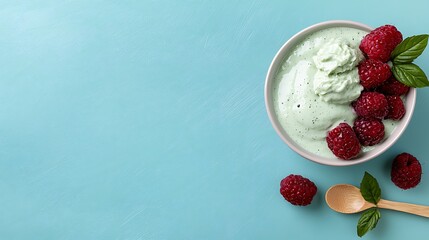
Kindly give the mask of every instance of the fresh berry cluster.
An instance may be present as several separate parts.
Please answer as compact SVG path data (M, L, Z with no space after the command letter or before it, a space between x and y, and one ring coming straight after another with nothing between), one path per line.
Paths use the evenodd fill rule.
M372 146L379 143L384 139L385 133L385 129L382 120L387 119L398 120L402 119L406 112L404 104L401 97L409 91L409 87L395 79L388 63L391 53L402 40L402 35L393 25L386 25L375 29L365 36L362 40L359 47L367 58L358 65L358 69L360 84L365 88L358 99L351 104L357 116L352 128L348 123L343 123L328 132L326 139L329 148L338 158L346 160L356 157L359 153L362 146Z

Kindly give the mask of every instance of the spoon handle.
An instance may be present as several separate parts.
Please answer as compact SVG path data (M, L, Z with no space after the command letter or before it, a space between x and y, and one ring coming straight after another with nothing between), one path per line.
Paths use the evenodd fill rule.
M381 199L377 204L378 207L388 209L409 213L425 217L429 217L429 206L418 205L400 202L389 201L387 200Z

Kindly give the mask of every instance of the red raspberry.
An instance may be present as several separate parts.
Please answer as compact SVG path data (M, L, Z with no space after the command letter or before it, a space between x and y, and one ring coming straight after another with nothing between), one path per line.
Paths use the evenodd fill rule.
M294 205L305 206L310 204L317 191L316 185L310 180L299 175L295 175L291 174L282 180L280 184L280 192L283 197L289 202Z
M389 111L387 99L386 98L383 94L375 92L363 92L359 98L354 102L353 101L352 105L357 115L363 117L372 117L382 119L387 115Z
M397 80L392 76L391 78L390 78L377 88L377 91L382 93L386 95L394 95L399 96L407 93L408 92L410 87L407 86Z
M419 184L421 180L422 170L420 163L415 157L408 153L402 153L397 156L394 160L392 164L391 175L391 179L394 184L400 188L405 189L413 188Z
M366 89L371 89L376 87L380 85L388 79L392 74L389 65L378 60L372 59L368 59L361 62L358 67L358 71L360 80L360 84Z
M400 42L402 42L402 34L394 26L390 25L386 25L375 29L365 36L362 40L359 47L370 59L375 59L379 60L383 62L387 62L390 58L391 53Z
M386 117L384 118L389 119L398 120L402 119L406 112L405 107L402 100L399 96L386 96L387 102L388 100L389 111Z
M355 132L357 137L362 145L367 146L372 146L379 143L383 140L385 134L384 125L380 119L372 118L365 118L359 117L355 120L353 128Z
M358 155L361 149L358 138L357 137L351 126L346 123L340 123L337 127L328 132L326 139L329 148L333 153L336 156L341 159L347 160L352 158Z

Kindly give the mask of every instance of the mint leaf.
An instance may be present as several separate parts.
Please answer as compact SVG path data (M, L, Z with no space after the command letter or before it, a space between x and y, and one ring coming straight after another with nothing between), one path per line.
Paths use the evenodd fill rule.
M419 56L420 56L426 47L428 43L428 39L429 35L425 34L421 34L423 35L418 35L409 37L402 41L394 50L391 54L391 59L393 59L393 63L395 64L399 64L410 63Z
M421 68L416 65L412 63L407 63L409 64L403 64L393 65L392 70L393 73L396 79L402 83L408 86L418 88L425 87L429 86L429 82L427 77Z
M362 195L365 200L372 203L377 204L381 197L381 190L377 181L372 175L367 172L365 172L364 176L360 184L360 191Z
M381 218L381 214L378 208L371 208L367 210L361 215L361 216L358 222L357 229L357 234L360 238L361 237L366 234L369 230L371 230L375 228L380 218Z

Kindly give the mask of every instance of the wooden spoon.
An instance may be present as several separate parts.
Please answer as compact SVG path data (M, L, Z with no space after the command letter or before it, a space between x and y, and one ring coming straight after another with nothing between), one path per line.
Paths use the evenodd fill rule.
M357 213L365 210L375 206L375 205L365 200L360 193L360 189L352 185L346 184L339 184L333 186L326 191L325 199L329 207L335 211L348 214ZM394 210L413 214L425 217L429 217L429 206L425 206L406 203L400 202L395 202L382 199L378 202L377 207L381 208Z

